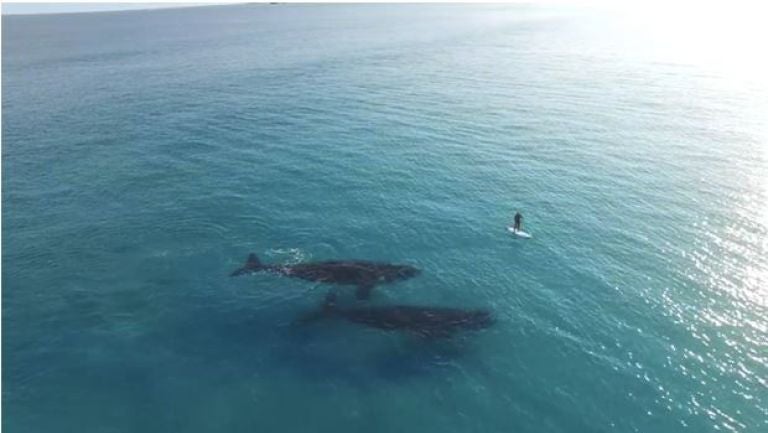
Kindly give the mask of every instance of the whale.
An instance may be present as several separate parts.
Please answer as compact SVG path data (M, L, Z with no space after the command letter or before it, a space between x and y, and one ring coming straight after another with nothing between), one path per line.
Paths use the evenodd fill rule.
M426 338L443 338L450 337L460 331L478 330L490 327L495 321L492 315L488 310L406 305L375 306L361 307L339 307L336 302L336 295L333 291L329 293L321 310L309 313L299 319L298 323L306 323L323 319L338 318L357 324L388 331L405 331Z
M377 285L408 279L421 274L420 270L411 266L358 260L313 262L290 265L262 264L256 254L251 253L248 257L244 266L234 271L229 275L234 276L246 275L261 272L266 272L310 281L346 285L357 286L356 295L358 299L369 299L372 289Z

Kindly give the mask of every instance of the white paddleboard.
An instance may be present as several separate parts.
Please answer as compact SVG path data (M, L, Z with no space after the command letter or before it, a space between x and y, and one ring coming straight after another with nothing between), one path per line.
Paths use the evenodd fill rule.
M507 227L508 231L515 236L520 238L524 238L527 239L532 238L532 235L528 233L521 230L516 230L512 227Z

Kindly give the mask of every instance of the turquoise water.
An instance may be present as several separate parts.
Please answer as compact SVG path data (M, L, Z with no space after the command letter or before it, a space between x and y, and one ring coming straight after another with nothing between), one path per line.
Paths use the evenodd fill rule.
M3 428L9 432L323 431L328 432L755 432L768 430L768 146L766 88L750 80L731 80L718 69L659 57L613 16L594 11L523 6L337 6L263 5L116 13L3 17L2 132ZM374 290L373 305L407 304L490 309L497 320L494 327L435 342L334 321L301 327L292 321L321 304L328 285L262 274L230 279L250 251L271 264L353 258L410 264L423 270L421 276ZM512 239L504 229L519 208L533 240Z

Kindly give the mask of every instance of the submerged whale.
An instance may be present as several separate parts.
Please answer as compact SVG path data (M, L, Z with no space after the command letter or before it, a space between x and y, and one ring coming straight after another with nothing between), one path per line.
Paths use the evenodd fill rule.
M301 263L293 265L263 265L255 254L250 254L244 266L232 272L230 276L236 276L264 271L286 276L312 281L357 286L356 296L360 299L369 299L371 290L377 285L410 278L420 274L420 270L408 265L401 265L363 261L329 261L309 263Z
M336 294L330 291L321 310L307 315L299 320L304 323L327 318L341 318L354 323L385 330L401 330L408 331L423 337L432 338L450 337L456 332L464 330L477 330L486 328L495 323L490 311L479 309L475 310L451 308L401 305L354 308L341 308L336 305Z

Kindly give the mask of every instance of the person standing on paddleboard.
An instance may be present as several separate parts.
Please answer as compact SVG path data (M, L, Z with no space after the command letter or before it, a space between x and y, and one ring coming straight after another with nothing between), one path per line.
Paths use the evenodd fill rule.
M523 217L522 216L519 212L520 211L516 211L516 213L514 216L514 223L513 230L518 231L522 230L521 229L521 222Z

